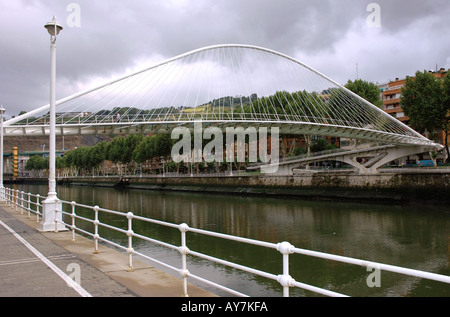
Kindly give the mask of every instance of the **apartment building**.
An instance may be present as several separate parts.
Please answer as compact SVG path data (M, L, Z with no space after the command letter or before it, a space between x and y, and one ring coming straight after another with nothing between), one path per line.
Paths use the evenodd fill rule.
M405 123L409 122L409 118L405 116L404 112L400 104L401 98L401 90L404 86L406 82L406 78L402 79L396 78L397 79L388 83L386 88L384 88L382 93L383 109L385 111L392 116Z
M404 86L406 82L406 78L402 79L396 78L395 80L385 84L378 85L380 89L382 97L383 105L383 110L394 117L403 122L407 124L410 119L405 115L400 103L402 95L401 91ZM442 68L438 72L429 71L437 78L443 78L448 72Z
M408 124L409 122L409 117L406 116L400 104L401 98L402 96L401 91L404 86L406 82L406 78L402 79L396 78L395 80L388 83L377 85L380 89L383 103L383 110L403 123ZM429 71L437 78L442 78L449 72L442 68L438 71ZM441 133L440 137L442 145L445 141L444 133Z

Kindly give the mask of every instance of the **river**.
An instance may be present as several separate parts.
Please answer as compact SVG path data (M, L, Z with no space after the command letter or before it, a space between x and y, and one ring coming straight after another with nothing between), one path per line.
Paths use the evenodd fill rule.
M297 247L442 274L450 276L450 207L443 205L400 205L374 204L251 197L142 190L117 190L110 188L97 188L82 186L57 186L59 199L126 212L177 224L186 223L193 227L275 243L287 241ZM450 285L382 271L378 278L379 286L369 287L367 282L371 275L367 268L293 254L290 258L290 275L297 281L352 296L374 297L399 296L450 296ZM244 246L218 239L188 235L188 248L234 261L238 263L275 274L282 274L281 254L276 251L263 249L259 247ZM188 269L193 273L202 275L251 296L282 296L282 290L279 284L256 276L194 258L189 258ZM137 251L150 252L154 257L179 267L181 261L178 253L140 241L133 246ZM177 244L180 233L169 229L148 227L139 229L153 238ZM17 185L20 190L46 196L47 185ZM291 289L290 296L319 296L308 291ZM111 233L111 239L126 244L126 237ZM219 295L227 295L207 287Z

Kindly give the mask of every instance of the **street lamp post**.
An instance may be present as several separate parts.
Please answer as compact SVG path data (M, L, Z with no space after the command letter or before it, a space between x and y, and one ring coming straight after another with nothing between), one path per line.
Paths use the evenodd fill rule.
M3 177L4 170L3 163L4 158L3 139L3 118L5 111L6 110L2 107L4 106L0 106L0 201L5 201Z
M55 91L56 69L56 37L63 28L62 26L57 23L54 16L52 21L47 23L45 27L50 35L51 67L50 90L50 115L49 150L49 189L47 197L43 202L43 218L38 229L41 231L55 231L55 224L58 230L66 230L65 226L60 222L55 223L56 220L62 220L62 212L57 213L56 210L61 210L61 203L57 196L56 187L56 139L56 98Z

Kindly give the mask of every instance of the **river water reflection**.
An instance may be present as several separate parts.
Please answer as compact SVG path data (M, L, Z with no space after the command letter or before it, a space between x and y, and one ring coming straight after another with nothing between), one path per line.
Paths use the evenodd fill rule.
M178 224L185 223L193 227L275 243L287 241L296 247L433 272L450 276L450 210L449 206L429 205L398 206L341 202L330 202L219 195L210 195L191 193L132 190L121 191L109 188L99 188L75 186L57 186L59 199L126 212L130 211L138 215ZM292 254L290 258L290 274L295 280L352 296L450 296L450 285L386 272L380 274L380 287L368 287L367 280L371 274L366 268ZM226 241L188 234L188 245L190 249L225 258L248 266L275 274L282 274L281 255L276 251L267 251L259 247L243 246ZM251 296L282 296L281 286L274 282L196 259L190 259L188 269L193 273L209 277L230 287ZM133 247L140 251L150 252L156 257L179 267L181 262L179 254L144 242L137 242ZM148 227L138 229L154 238L179 245L179 232L163 228L152 228ZM18 189L46 196L47 186L23 185ZM301 290L291 289L291 296L316 296L316 294ZM123 239L125 245L126 237L114 237L114 239ZM211 289L220 295L227 294Z

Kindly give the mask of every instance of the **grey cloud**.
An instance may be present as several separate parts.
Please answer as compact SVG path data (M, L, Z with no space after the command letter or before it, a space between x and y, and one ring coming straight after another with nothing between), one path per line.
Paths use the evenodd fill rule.
M398 35L407 33L422 21L428 21L418 38L408 38L394 47L386 48L381 56L373 56L369 49L360 58L362 69L364 63L378 63L388 59L398 59L398 63L393 62L389 64L403 69L403 65L423 62L432 57L434 63L444 63L449 60L448 48L442 37L450 31L447 21L450 8L448 0L316 0L207 0L123 1L82 0L74 1L81 6L81 27L69 27L66 22L68 2L54 0L14 1L1 0L0 22L2 57L0 61L0 101L11 114L23 110L30 110L48 103L49 59L49 40L43 26L54 14L65 28L58 40L57 56L58 98L77 89L77 84L85 82L94 77L110 77L124 72L135 64L138 59L155 56L168 58L200 47L223 43L241 43L262 46L293 56L310 56L319 66L330 64L329 60L319 60L315 57L322 55L331 60L347 55L356 58L352 52L364 50L365 41L350 43L344 48L340 44L350 32L367 28L365 21L369 13L366 9L370 2L380 3L382 26L380 33L390 40ZM426 45L435 44L434 48L421 48L416 52L425 55L409 54L411 60L407 60L401 50L414 50L415 41ZM371 66L366 68L371 71L369 78L389 79L385 69ZM357 60L347 60L348 65L353 65ZM336 52L337 47L345 52Z

